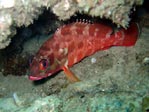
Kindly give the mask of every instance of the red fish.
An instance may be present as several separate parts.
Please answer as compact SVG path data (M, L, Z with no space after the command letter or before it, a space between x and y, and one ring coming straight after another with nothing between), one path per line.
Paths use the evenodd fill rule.
M30 66L30 72L29 79L32 80L39 80L43 78L45 78L52 75L61 70L63 70L70 81L73 82L79 81L79 80L69 69L71 66L80 61L84 58L95 53L97 51L107 49L113 46L131 46L135 45L138 35L138 28L136 24L134 23L130 24L130 26L127 30L123 29L118 30L118 31L113 33L113 31L111 27L107 25L96 23L93 24L78 22L74 23L73 23L60 27L53 36L53 37L47 40L41 47L34 58L33 59Z

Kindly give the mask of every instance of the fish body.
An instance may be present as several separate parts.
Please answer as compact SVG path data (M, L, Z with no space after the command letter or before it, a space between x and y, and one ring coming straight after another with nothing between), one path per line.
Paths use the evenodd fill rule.
M61 27L56 31L52 38L48 39L41 47L34 58L33 59L30 68L31 74L29 75L29 79L32 80L39 80L43 78L45 78L63 69L65 73L68 78L73 82L80 80L68 69L72 66L80 61L84 58L93 54L98 51L102 50L107 49L113 46L131 46L135 45L138 35L138 28L136 24L134 23L130 24L130 26L127 30L123 29L118 30L118 31L113 33L113 29L110 26L103 24L96 23L92 24L79 22L75 22Z

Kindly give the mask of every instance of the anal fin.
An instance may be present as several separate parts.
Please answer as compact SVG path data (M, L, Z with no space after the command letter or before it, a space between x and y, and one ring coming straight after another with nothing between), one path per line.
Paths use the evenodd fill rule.
M71 82L73 83L76 82L80 81L78 77L76 77L74 73L70 71L68 67L64 66L62 68L66 76L70 81Z

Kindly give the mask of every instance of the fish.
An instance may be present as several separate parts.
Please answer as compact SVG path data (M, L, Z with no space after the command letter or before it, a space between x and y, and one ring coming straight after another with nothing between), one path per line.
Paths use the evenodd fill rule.
M95 53L95 52L107 49L113 46L126 46L124 47L134 46L137 40L139 33L138 25L135 23L131 23L128 29L121 28L113 33L113 29L111 26L103 24L104 23L92 23L76 22L65 25L64 25L57 29L57 31L53 34L52 38L50 38L41 46L39 50L33 58L30 64L30 70L29 79L34 81L36 80L40 80L44 78L46 78L60 71L64 71L64 72L66 76L70 81L71 82L77 82L81 80L69 69L73 66L73 65L79 62L86 57L87 57Z

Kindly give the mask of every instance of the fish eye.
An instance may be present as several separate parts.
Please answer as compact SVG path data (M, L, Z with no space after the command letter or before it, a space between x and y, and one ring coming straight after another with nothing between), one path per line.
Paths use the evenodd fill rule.
M48 64L48 63L47 59L41 59L40 63L39 64L39 69L41 70L45 70L47 68Z

